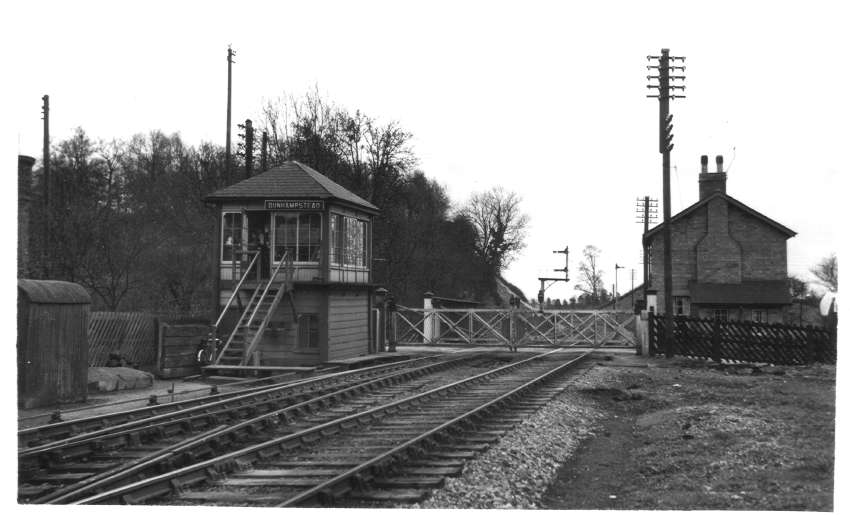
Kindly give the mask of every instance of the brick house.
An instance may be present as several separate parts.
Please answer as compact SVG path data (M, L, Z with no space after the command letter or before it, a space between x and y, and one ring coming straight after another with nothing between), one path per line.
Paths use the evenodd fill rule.
M716 156L717 172L708 172L708 156L702 156L699 178L699 201L671 218L672 266L672 287L674 314L710 318L781 323L784 311L791 303L787 280L787 241L795 232L726 194L726 174L723 170L722 156ZM645 234L643 240L650 257L650 270L647 297L647 305L663 312L664 301L663 250L662 223Z

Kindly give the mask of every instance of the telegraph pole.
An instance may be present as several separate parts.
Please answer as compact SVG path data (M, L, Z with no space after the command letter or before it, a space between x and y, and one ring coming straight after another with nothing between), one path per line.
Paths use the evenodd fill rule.
M661 56L647 56L647 61L657 60L658 64L646 66L649 71L656 69L659 75L647 75L648 81L657 80L657 84L650 83L646 88L657 89L658 95L647 95L648 98L659 98L659 151L662 155L663 197L663 229L662 233L664 249L664 261L663 265L664 281L664 338L665 350L667 357L672 357L673 329L672 268L671 232L670 223L671 214L670 197L670 153L673 147L672 140L672 116L669 112L669 103L671 99L685 98L685 95L676 95L675 90L685 90L685 85L672 85L671 81L684 80L685 75L670 75L671 71L684 71L686 67L671 65L677 60L685 61L685 57L669 56L669 49L661 49Z
M50 242L51 213L50 208L51 204L50 199L50 184L51 180L50 167L50 149L49 126L49 94L42 97L43 103L42 109L43 113L43 202L45 216L43 221L44 225L43 235L44 239L42 247L41 264L42 271L44 275L44 279L49 279L49 255L47 248Z
M228 66L227 102L227 112L226 119L227 127L226 131L225 168L225 183L229 184L231 180L231 103L232 81L232 68L234 51L228 46L227 58Z
M268 132L264 130L262 134L261 159L261 171L263 172L267 171L268 142Z
M254 131L251 119L246 119L244 124L240 124L239 127L245 131L238 136L244 141L240 144L241 150L241 154L244 158L245 162L245 171L246 178L250 178L253 171L253 165L254 159L253 155L254 145Z
M642 223L644 227L643 229L642 248L643 282L644 300L646 300L646 292L650 285L649 268L649 262L648 250L644 238L649 229L649 223L657 221L657 199L653 199L648 196L642 198L638 198L636 206L637 219L637 223Z

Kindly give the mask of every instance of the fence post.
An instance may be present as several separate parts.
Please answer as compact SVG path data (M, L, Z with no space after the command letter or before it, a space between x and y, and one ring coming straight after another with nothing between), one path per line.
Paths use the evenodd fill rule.
M720 363L722 359L720 346L721 324L720 320L716 319L715 318L712 329L711 342L711 356L713 361Z
M514 333L514 308L512 305L508 314L508 341L511 341L509 346L512 351L516 351L516 336Z
M424 293L423 310L423 321L424 345L430 345L435 343L435 338L436 332L432 299L434 295L431 291Z
M647 345L648 355L651 357L655 356L655 341L656 333L655 326L654 315L653 311L647 311Z
M398 339L397 328L397 307L393 298L387 307L389 312L388 318L389 326L389 335L386 352L396 352L396 347Z

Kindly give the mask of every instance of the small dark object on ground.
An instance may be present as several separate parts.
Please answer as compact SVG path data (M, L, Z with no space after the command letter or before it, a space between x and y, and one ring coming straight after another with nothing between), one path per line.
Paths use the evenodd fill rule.
M107 362L105 366L108 367L120 367L137 368L134 363L127 360L122 354L115 352L110 352Z

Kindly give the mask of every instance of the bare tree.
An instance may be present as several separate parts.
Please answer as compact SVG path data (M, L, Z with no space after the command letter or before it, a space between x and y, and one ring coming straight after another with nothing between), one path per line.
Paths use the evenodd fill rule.
M520 211L520 198L515 192L507 192L498 186L486 192L474 194L460 211L475 227L477 238L475 250L485 263L494 273L498 273L511 262L525 245L526 230L529 222L528 216Z
M789 291L792 299L803 300L809 295L809 288L806 282L797 276L793 275L788 275L788 281Z
M815 275L819 281L819 283L828 288L829 291L833 292L837 292L838 282L837 259L835 254L832 254L831 256L824 258L815 266L809 270Z
M588 245L583 250L584 259L579 266L579 274L578 283L575 288L591 298L590 299L593 304L599 302L604 291L602 277L603 273L598 264L598 259L601 252L598 248L592 245Z

